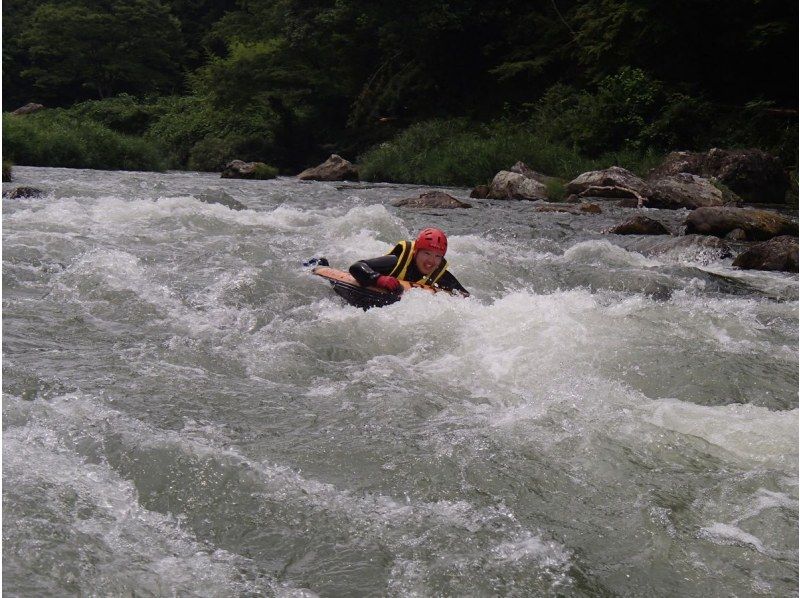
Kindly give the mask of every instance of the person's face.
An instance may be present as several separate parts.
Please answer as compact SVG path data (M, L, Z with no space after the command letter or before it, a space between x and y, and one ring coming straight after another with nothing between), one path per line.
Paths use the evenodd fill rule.
M443 254L437 251L427 250L420 250L416 252L414 260L417 267L423 275L429 275L439 266L444 256Z

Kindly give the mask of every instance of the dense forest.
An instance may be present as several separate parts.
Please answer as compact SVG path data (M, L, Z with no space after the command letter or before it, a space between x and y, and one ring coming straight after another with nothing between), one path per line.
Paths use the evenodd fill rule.
M125 168L182 168L214 171L232 158L265 161L289 175L336 152L362 165L371 178L469 185L520 158L562 177L584 164L616 162L641 167L672 149L704 150L713 147L759 147L779 156L797 180L798 4L784 0L554 0L535 2L515 0L408 0L4 0L3 5L3 158L21 164ZM30 101L48 108L20 118L8 112Z

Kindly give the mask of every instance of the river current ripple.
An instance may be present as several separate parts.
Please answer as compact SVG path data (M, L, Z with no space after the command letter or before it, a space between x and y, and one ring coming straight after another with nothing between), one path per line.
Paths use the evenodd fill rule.
M602 234L631 211L606 205L602 214L535 213L532 203L470 200L466 189L446 189L476 207L465 210L406 210L389 203L431 188L378 184L224 180L204 173L142 173L15 167L13 184L41 187L42 197L3 201L3 591L15 596L797 596L798 576L798 276L736 270L728 257L689 248L655 255L642 249L642 239ZM325 282L307 274L302 261L325 255L338 268L381 253L430 224L449 232L451 269L473 295L467 299L412 292L399 303L367 312L343 304ZM650 212L677 233L684 212ZM214 202L231 198L247 206L239 212Z

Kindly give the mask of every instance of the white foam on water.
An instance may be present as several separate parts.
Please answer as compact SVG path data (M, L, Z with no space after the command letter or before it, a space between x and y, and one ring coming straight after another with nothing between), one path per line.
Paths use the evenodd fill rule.
M610 267L649 268L663 265L659 261L647 258L636 252L632 252L604 240L596 241L592 240L578 243L567 249L563 255L563 260L567 262Z
M745 532L736 526L722 523L715 523L701 529L699 533L700 537L720 545L737 545L749 547L762 554L769 554L771 553L756 536Z
M790 475L796 475L798 466L798 410L774 411L748 404L739 404L709 407L670 399L641 404L639 408L646 421L660 427L700 438L711 444L722 448L737 457L753 463L758 463L781 469Z
M108 302L115 306L121 303L120 293L136 298L140 305L145 305L166 320L178 326L181 333L191 337L204 337L222 331L248 331L255 325L255 315L249 310L225 305L220 299L223 294L240 286L245 286L251 282L256 273L253 268L245 267L236 272L225 272L207 287L194 293L193 304L187 304L167 282L157 282L165 273L157 266L145 265L141 259L127 252L110 249L98 249L86 253L55 277L54 287L61 296L75 299L91 311L93 302Z
M16 559L15 550L27 551L29 543L36 543L36 538L15 537L14 530L24 531L28 517L42 517L64 534L63 550L80 555L81 575L53 581L79 588L80 593L94 595L98 592L118 593L223 596L254 591L261 585L243 578L241 570L254 568L248 559L200 544L170 517L139 507L135 487L103 463L88 462L62 443L60 433L43 425L35 418L25 425L6 429L3 434L3 460L4 482L7 488L28 488L25 499L45 499L39 506L15 504L25 515L10 510L5 513L6 544L5 559ZM44 577L51 574L37 569L35 561L29 575ZM16 402L17 398L5 396L3 402ZM97 426L99 422L85 422L88 427ZM62 563L68 568L78 563Z
M45 448L54 453L64 452L64 447L76 442L85 447L87 434L96 447L102 447L108 434L123 439L123 444L141 450L149 447L173 451L178 455L196 456L217 461L223 466L237 470L241 479L248 478L260 488L259 493L265 502L264 525L275 517L266 502L293 505L291 511L312 512L322 520L330 518L347 523L349 535L379 542L399 557L420 547L420 541L430 550L449 546L467 530L471 533L480 533L480 545L464 547L467 557L476 550L497 555L498 561L528 558L549 569L565 569L569 564L569 552L556 542L543 540L536 531L527 529L516 521L512 513L504 506L475 507L466 501L414 501L407 498L399 499L381 494L359 494L337 488L331 484L304 477L301 473L285 466L253 461L231 446L230 439L218 436L214 429L191 422L182 431L158 430L107 407L84 395L69 394L46 402L35 400L32 407L19 405L31 412L31 423L12 432L12 438L41 438ZM115 503L119 510L139 509L130 481L119 480L117 484L126 489L124 497ZM66 483L71 477L87 475L80 470L86 464L82 462L67 470L61 468L64 478L56 480L58 484ZM20 444L12 444L12 452L21 464L28 459ZM113 477L117 474L105 467L100 467L101 475ZM531 552L525 557L526 545Z

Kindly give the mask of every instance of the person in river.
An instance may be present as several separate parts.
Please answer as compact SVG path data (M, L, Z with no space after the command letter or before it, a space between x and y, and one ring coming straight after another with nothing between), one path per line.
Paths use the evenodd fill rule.
M415 241L399 241L387 255L358 261L349 268L350 274L361 284L375 286L394 292L402 292L401 280L428 285L469 296L468 292L448 269L448 265L444 257L447 250L447 238L444 232L436 228L425 228L420 232Z

